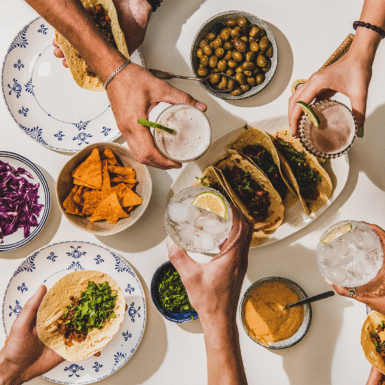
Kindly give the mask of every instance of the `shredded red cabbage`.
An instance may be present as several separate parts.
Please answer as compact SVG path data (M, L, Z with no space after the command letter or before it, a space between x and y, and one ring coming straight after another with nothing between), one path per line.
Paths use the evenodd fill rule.
M27 171L20 167L16 169L7 163L0 160L0 239L15 232L20 228L24 228L24 237L29 237L31 226L38 226L37 219L41 210L45 206L42 204L38 204L38 195L39 183L33 184L29 182L26 178L20 175L24 174L33 180L33 176Z

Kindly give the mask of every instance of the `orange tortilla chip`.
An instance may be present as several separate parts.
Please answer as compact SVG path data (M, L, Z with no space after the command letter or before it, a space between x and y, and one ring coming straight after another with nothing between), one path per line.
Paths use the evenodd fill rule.
M110 176L108 170L108 162L107 160L103 160L102 163L102 180L103 178L102 186L102 190L104 191L108 191L111 189L111 185Z
M66 212L70 214L79 215L81 215L81 210L77 204L74 200L74 197L77 192L79 188L78 186L74 186L70 193L63 203L63 207L64 207Z
M135 179L136 175L135 171L134 169L129 167L115 166L109 166L108 168L109 172L119 175L124 176L128 179Z
M82 206L83 202L83 196L84 190L87 188L84 186L77 186L79 187L73 197L73 199L78 205Z
M114 154L111 149L106 148L103 153L103 158L106 159L109 166L113 166L118 165L118 163Z
M96 189L102 188L102 168L101 161L98 148L94 148L90 156L81 164L73 171L72 176L79 182L75 184L77 184Z
M121 206L125 208L132 206L140 205L143 201L144 200L124 184L122 183L112 188L113 191L116 192L118 198Z
M116 224L118 219L122 218L129 217L129 214L124 211L120 205L116 192L113 192L106 198L101 202L91 217L89 221L93 222L101 220L105 220L111 223Z
M126 183L131 185L135 185L137 182L137 180L135 179L127 178L123 176L116 176L111 179L111 182L116 183Z
M84 196L82 215L92 215L95 210L96 210L100 203L107 195L102 192L103 191L97 190L90 190L84 192Z

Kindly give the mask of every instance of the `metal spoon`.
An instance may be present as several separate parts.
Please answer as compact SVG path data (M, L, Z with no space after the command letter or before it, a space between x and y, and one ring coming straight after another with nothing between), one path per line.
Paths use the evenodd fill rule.
M211 88L217 92L231 92L228 90L224 89L220 89L216 87L209 82L210 75L209 75L205 77L189 77L180 75L176 75L172 73L158 70L154 69L149 69L149 73L150 71L156 78L164 80L167 80L175 78L189 80L193 80L205 83ZM224 76L228 78L233 80L238 83L233 77L222 72L217 73Z
M315 296L310 297L305 299L286 306L285 305L285 309L291 308L292 307L301 305L316 301L330 297L334 295L335 294L334 291L328 291Z

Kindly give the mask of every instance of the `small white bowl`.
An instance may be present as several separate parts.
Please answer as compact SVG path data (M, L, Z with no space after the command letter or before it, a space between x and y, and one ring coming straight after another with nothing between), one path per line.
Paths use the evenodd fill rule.
M59 206L64 215L74 226L93 234L105 236L115 234L122 231L135 223L142 215L145 211L149 203L152 191L152 182L150 174L146 166L136 161L128 148L119 144L111 143L96 143L86 147L71 158L63 167L58 177L56 184L56 194ZM106 221L90 222L88 217L83 217L66 213L63 203L74 186L71 174L72 170L82 163L91 153L94 148L98 148L101 153L108 148L112 150L118 161L124 166L131 167L135 170L138 183L136 187L135 192L143 199L143 203L132 210L128 218L122 218L115 224Z

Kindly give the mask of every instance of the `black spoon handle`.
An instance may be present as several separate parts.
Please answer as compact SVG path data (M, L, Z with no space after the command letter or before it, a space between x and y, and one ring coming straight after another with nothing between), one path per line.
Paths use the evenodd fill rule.
M332 296L336 293L333 291L327 291L329 292L322 293L318 295L311 297L305 299L295 303L288 305L284 308L290 308L296 306L305 304L327 298Z

